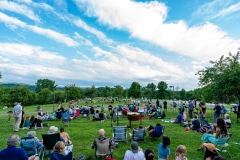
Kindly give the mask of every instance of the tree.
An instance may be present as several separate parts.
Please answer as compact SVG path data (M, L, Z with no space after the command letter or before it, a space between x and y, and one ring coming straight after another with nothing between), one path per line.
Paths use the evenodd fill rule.
M240 52L236 52L238 53L234 55L230 53L228 57L220 56L222 57L218 60L214 61L210 61L211 67L205 67L205 69L201 70L198 71L196 75L200 76L199 77L199 84L201 87L205 87L205 89L210 91L212 95L211 99L216 98L215 100L224 101L227 99L235 99L239 104L240 98Z
M148 97L149 99L156 98L155 96L156 92L156 85L153 83L149 83L146 88L150 90L150 97Z
M0 80L2 77L2 75L0 71Z
M133 82L130 87L128 91L129 96L135 98L139 98L141 94L141 85L137 82Z
M180 92L180 99L182 100L186 100L186 92L183 88Z
M43 88L38 94L38 103L41 104L51 104L53 102L53 98L52 93L48 88Z
M111 96L111 88L107 86L106 85L103 89L102 94L102 96L107 97Z
M47 88L51 91L54 91L56 89L57 85L56 86L55 81L47 79L40 79L35 83L36 85L36 91L37 93L41 92L42 89Z
M85 92L85 96L89 98L93 98L96 97L98 91L97 90L95 86L93 84L91 88L86 88Z
M122 98L124 93L124 91L123 87L122 87L118 85L113 87L115 87L113 94L115 97Z
M160 81L157 86L158 90L158 98L164 99L166 94L167 93L165 93L168 87L167 83L163 81Z
M82 89L74 84L73 85L65 86L65 92L67 95L66 99L67 98L69 100L75 100L77 98L82 98L84 97L84 93Z

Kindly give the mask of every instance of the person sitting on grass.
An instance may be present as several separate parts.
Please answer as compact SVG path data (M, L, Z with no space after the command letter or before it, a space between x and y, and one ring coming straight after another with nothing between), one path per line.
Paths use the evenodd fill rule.
M147 148L144 153L145 157L146 160L154 160L154 155L155 157L154 152L152 149Z
M7 141L7 148L1 150L0 153L0 160L39 160L39 157L34 155L30 157L27 157L27 155L23 148L17 148L16 145L19 144L20 140L20 137L17 135L13 135L9 137Z
M197 116L194 116L194 120L192 121L192 125L189 127L194 131L199 131L200 127L200 123L198 119L197 120Z
M201 146L197 149L198 151L203 150L203 143L211 143L216 144L218 142L219 145L222 145L226 143L226 139L220 139L221 134L226 136L228 131L227 130L224 120L221 118L217 118L217 122L216 131L215 135L211 134L206 134L208 133L203 134L202 138L200 139L203 141Z
M137 142L133 141L131 144L130 148L131 149L126 151L124 156L124 160L145 160L145 157L143 152L141 148L139 147Z
M174 118L170 119L174 122L173 123L181 124L183 119L183 115L180 113L179 113L176 118Z
M43 128L42 117L38 115L37 114L37 118L34 125L35 125L35 128Z
M199 132L202 133L207 133L211 131L212 131L211 125L209 124L207 120L203 120L203 126L200 127Z
M60 130L60 135L64 140L66 145L72 144L72 141L71 143L70 137L67 132L65 132L63 127L61 127Z
M188 160L186 156L185 156L187 152L187 148L183 145L179 145L176 150L175 155L175 160Z
M152 138L153 137L157 135L161 136L163 133L163 126L159 123L158 122L154 128L152 125L151 125L146 128L149 132L149 134Z
M169 160L170 160L170 150L167 146L171 145L170 144L170 139L166 136L165 135L162 139L162 144L161 142L158 146L158 159Z
M29 116L27 117L26 118L24 122L23 129L29 129L31 124L30 117Z

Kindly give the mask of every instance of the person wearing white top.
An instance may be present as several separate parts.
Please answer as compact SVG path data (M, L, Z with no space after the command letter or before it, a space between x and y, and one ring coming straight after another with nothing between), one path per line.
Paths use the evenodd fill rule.
M134 141L134 142L131 143L131 147L129 148L132 150L128 150L125 152L124 159L125 160L145 160L145 158L144 154L142 150L138 145L138 143Z

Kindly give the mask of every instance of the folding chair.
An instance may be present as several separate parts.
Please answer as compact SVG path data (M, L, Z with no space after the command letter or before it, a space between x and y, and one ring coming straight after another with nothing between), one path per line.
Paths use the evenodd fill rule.
M62 119L62 128L65 122L69 127L70 117L64 116L63 116Z
M125 126L113 126L114 130L113 128L113 139L114 143L116 141L123 141L127 142L127 131L126 133L127 127Z
M39 154L37 146L37 143L35 138L31 136L28 136L21 138L20 147L24 149L28 157L32 156L33 155Z
M228 135L223 135L225 134L221 135L221 136L218 140L216 144L217 146L222 147L220 149L216 148L217 153L221 156L220 152L227 152L231 158L232 160L232 156L226 149L226 147L230 146L228 143L228 142L230 139L232 135L231 133L226 134ZM223 141L224 141L225 141L225 144L219 143Z
M72 160L73 159L73 155L72 152L70 152L66 155L57 153L56 152L52 152L50 155L50 160Z
M60 133L57 133L53 134L42 134L43 142L43 146L44 144L42 151L42 160L43 160L44 154L45 156L45 151L51 152L52 151L55 144L59 141L61 141L60 138Z
M152 134L149 134L150 139L157 138L161 138L163 135L165 127L163 126L155 126L154 131Z
M133 141L145 141L145 137L146 133L145 134L145 129L133 129L133 131L131 139Z
M96 138L95 141L96 141L96 145L97 145L95 149L95 156L96 160L100 159L104 159L105 160L106 158L107 157L111 157L112 159L112 156L113 152L112 147L110 143L110 138L107 138L103 140L101 140L98 138Z

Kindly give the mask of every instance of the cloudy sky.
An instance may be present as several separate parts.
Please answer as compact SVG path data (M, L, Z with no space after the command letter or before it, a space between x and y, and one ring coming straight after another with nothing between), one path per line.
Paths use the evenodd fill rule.
M230 52L235 54L240 46L240 0L160 0L156 1L136 0L0 0L0 69L3 76L0 82L13 82L35 84L37 80L47 78L55 81L59 85L66 85L75 84L79 86L111 86L120 85L127 89L134 81L144 86L152 82L156 84L160 81L164 81L168 84L180 89L190 90L198 88L198 78L195 74L198 70L210 65L208 61L219 59L221 55L226 55Z

